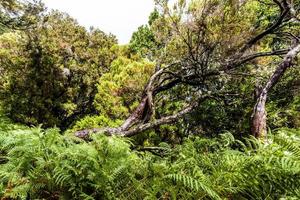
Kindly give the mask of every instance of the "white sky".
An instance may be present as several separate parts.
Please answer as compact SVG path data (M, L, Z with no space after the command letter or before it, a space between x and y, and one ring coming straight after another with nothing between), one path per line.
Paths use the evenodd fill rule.
M49 9L57 9L67 13L78 21L82 25L84 25L87 29L91 26L98 28L107 33L111 33L117 36L120 44L124 44L128 43L130 39L133 32L140 26L147 23L149 14L153 11L154 7L154 0L42 0Z

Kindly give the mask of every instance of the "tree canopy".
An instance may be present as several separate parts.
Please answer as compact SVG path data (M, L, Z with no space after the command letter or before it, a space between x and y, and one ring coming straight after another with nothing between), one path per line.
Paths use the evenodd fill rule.
M43 124L47 127L56 126L66 129L79 116L86 114L95 112L93 101L96 94L96 83L103 73L109 69L110 64L115 57L114 53L111 49L116 43L115 37L111 35L107 35L101 31L96 29L88 32L74 20L65 14L55 12L42 17L41 22L37 24L35 28L23 32L19 32L3 34L0 39L4 47L1 51L1 66L6 79L4 83L2 92L3 100L7 106L4 109L14 120L31 125Z

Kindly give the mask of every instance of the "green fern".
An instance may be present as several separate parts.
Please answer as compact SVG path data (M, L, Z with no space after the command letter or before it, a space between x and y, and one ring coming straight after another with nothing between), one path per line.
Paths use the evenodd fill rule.
M92 141L88 143L78 139L74 140L70 137L61 135L57 129L44 130L40 128L2 128L0 123L0 198L25 199L29 197L37 199L54 199L59 197L63 199L123 199L127 200L144 199L263 199L291 199L300 198L300 147L299 130L290 130L286 129L278 130L269 137L269 143L264 143L254 138L249 138L242 141L236 140L230 133L226 133L217 138L191 137L182 144L172 148L168 147L168 153L161 157L156 156L148 152L139 152L130 150L132 143L127 139L123 139L116 137L109 137L102 135L94 136Z
M198 192L201 191L203 192L213 199L221 199L221 197L212 189L204 183L202 181L204 180L197 180L189 176L181 174L169 174L171 175L167 175L167 177L172 179L176 182L181 183L190 190Z

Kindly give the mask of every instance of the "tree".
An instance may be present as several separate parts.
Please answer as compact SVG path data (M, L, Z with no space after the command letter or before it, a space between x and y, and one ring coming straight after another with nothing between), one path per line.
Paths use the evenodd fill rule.
M252 116L252 122L251 131L254 136L258 138L266 138L267 130L267 116L266 105L267 97L269 92L278 82L285 72L293 63L294 58L295 58L300 51L300 45L298 44L289 51L285 57L282 62L276 69L265 85L260 92L260 93L257 98L257 101L254 107L254 110Z
M152 26L159 17L159 13L156 8L149 16L149 20L147 25L140 26L137 31L133 33L130 42L129 46L132 51L138 53L139 53L143 56L149 58L150 60L154 58L155 57L155 53L158 49L160 45L159 44L156 40L154 33L152 29Z
M168 5L168 1L157 1L163 11L161 21L156 24L160 26L155 30L159 32L161 26L164 32L158 40L168 41L164 48L166 53L159 59L157 70L151 77L145 88L138 107L120 127L80 131L75 134L79 136L85 136L92 132L104 132L109 135L114 134L124 136L131 136L160 125L172 123L187 114L193 112L195 108L205 100L226 95L230 95L223 87L227 80L236 73L242 73L246 68L256 66L250 63L268 62L268 57L274 57L286 54L289 50L289 44L298 33L298 21L295 17L298 11L298 2L270 0L262 2L254 0L242 1L236 3L219 0L215 1L191 1L190 5L183 1L179 1L172 10ZM173 114L157 119L151 117L155 111L155 105L160 104L154 100L159 96L181 102L182 110L175 110ZM185 88L176 96L172 96L171 92L181 87Z
M97 29L92 29L89 33L73 19L65 14L54 12L41 18L39 23L35 27L24 32L19 32L12 34L16 41L7 39L7 34L2 35L0 44L3 46L0 56L1 66L4 70L6 82L3 85L2 95L5 106L5 110L13 120L31 125L37 125L42 123L45 127L56 126L65 129L73 123L73 121L88 113L95 113L93 102L97 90L96 84L101 75L108 70L112 61L115 57L114 53L111 49L116 43L116 38L112 35L108 35Z
M3 32L8 29L23 29L30 26L31 25L35 24L37 20L39 15L44 9L43 5L41 2L33 1L29 1L9 0L1 0L0 3L0 33Z
M127 58L120 57L113 61L111 65L110 73L106 73L100 78L98 86L98 92L95 98L95 102L94 103L96 108L99 113L103 114L112 119L121 119L126 117L130 113L134 110L138 103L138 96L140 96L144 86L147 82L148 79L153 72L155 66L151 63L146 61L133 61Z
M98 79L97 88L97 92L95 96L93 104L97 113L97 116L87 116L77 122L73 129L78 130L86 128L101 127L109 125L118 125L136 108L139 103L139 97L141 94L144 86L154 70L154 64L150 62L137 57L129 59L128 56L119 53L119 57L112 62L109 71L105 73Z

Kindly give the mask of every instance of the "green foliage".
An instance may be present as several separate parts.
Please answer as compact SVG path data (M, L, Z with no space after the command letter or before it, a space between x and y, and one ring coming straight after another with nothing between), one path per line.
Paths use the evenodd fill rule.
M78 120L72 128L71 130L67 130L71 132L77 130L90 129L100 127L117 127L117 126L122 124L123 120L113 120L103 115L99 115L95 116L87 116L82 119Z
M299 68L290 69L268 95L268 124L271 130L266 141L243 137L249 128L249 120L254 103L255 87L264 84L279 62L279 58L258 58L236 70L223 72L222 64L229 58L242 57L257 51L263 52L286 48L288 40L271 36L265 37L242 55L235 54L252 36L258 34L275 21L280 9L273 1L203 0L179 1L170 9L168 0L155 0L162 10L151 13L148 24L140 27L133 35L129 45L118 46L115 37L93 28L89 32L66 14L54 12L40 16L39 4L24 4L14 0L0 1L0 104L0 199L170 199L300 199L300 105ZM177 113L199 95L213 94L214 98L204 99L191 115L186 115L176 124L160 126L129 139L93 134L88 142L72 136L76 130L104 127L117 127L133 112L140 102L145 86L156 69L153 60L157 60L157 70L176 60L182 61L159 74L153 87L163 86L167 89L154 94L155 106L153 117L157 119ZM299 27L288 22L275 30L298 35ZM43 124L35 129L16 124L12 120L29 125ZM8 32L9 28L22 28L33 25L29 30ZM71 128L63 136L58 128L42 129L47 127ZM300 9L297 0L295 10Z
M111 63L114 58L114 53L110 50L116 43L115 37L111 35L107 35L99 30L92 30L88 32L73 19L65 14L54 12L42 18L34 29L28 30L26 34L21 32L13 33L8 33L1 36L0 41L1 48L0 53L1 73L3 73L3 77L0 90L2 99L5 105L4 109L13 120L31 125L35 125L42 124L46 127L56 126L65 129L82 115L95 113L93 102L97 89L96 84L101 75L109 69Z
M109 72L102 75L98 82L97 86L98 90L94 101L94 105L99 115L95 116L88 116L78 121L72 129L77 130L88 128L111 126L113 127L121 124L122 121L135 109L138 104L144 88L144 86L147 82L154 69L154 64L145 60L135 60L134 58L130 59L123 56L120 56L112 62Z
M299 130L280 130L276 135L269 139L270 144L264 144L254 139L248 139L243 143L234 139L232 135L227 133L223 135L218 139L195 138L187 141L174 152L176 155L168 170L170 174L165 176L175 181L175 186L169 185L170 190L167 192L174 193L178 198L193 199L196 197L200 199L206 198L213 199L225 199L229 198L236 199L267 199L294 198L298 198L300 168L299 157L300 148L299 143Z
M182 144L172 149L167 144L162 144L157 148L169 152L160 155L164 157L155 156L150 153L130 150L132 144L128 140L115 137L108 137L101 135L95 135L92 142L87 143L74 138L60 135L56 129L43 130L39 128L30 128L23 127L11 129L4 126L6 121L1 118L0 135L0 197L15 199L19 198L42 199L153 199L161 198L168 199L278 199L299 199L300 171L300 130L284 129L279 130L269 138L268 143L263 143L253 138L247 139L243 142L236 140L230 133L226 133L215 139L195 137L191 137Z
M143 60L139 62L128 59L123 57L119 57L119 58L113 61L110 71L102 76L99 81L98 88L98 92L95 98L95 106L98 112L113 119L121 119L127 116L137 105L144 88L144 86L147 82L150 76L154 70L154 64Z
M286 73L286 74L282 79L280 83L275 87L273 91L270 95L270 100L267 105L268 115L268 121L271 128L272 129L283 127L298 128L300 127L300 84L299 86L300 81L299 77L300 73L299 67L295 67ZM285 88L291 88L288 90Z
M56 129L52 129L44 131L38 128L23 130L16 130L9 132L1 132L0 136L1 156L1 161L0 178L2 185L2 189L0 193L3 198L22 199L29 198L58 199L56 198L69 199L115 199L117 195L121 194L122 190L130 186L135 179L135 174L138 175L139 173L136 167L140 167L144 164L135 154L131 153L129 148L130 143L114 137L109 138L101 135L94 138L93 142L89 143L77 142L60 135Z
M29 1L15 0L1 0L0 3L0 34L4 32L9 31L9 29L22 29L27 28L34 24L38 19L39 14L45 9L41 3L42 2L27 0Z
M159 46L151 26L159 17L159 13L156 9L150 14L149 18L148 25L144 25L139 27L137 31L133 33L130 42L129 46L132 51L138 53L147 58L152 59L156 56L155 53L158 50Z

